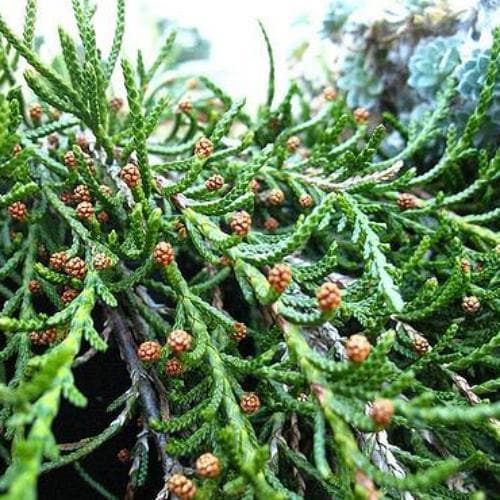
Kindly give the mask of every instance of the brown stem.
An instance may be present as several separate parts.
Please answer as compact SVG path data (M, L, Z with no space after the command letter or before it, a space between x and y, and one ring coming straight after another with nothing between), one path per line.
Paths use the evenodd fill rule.
M84 353L75 359L73 365L73 369L84 364L94 357L100 352L95 349L91 347ZM107 343L111 330L106 323L104 330L103 328L101 335L103 339Z
M290 417L290 428L291 432L290 443L289 447L299 453L301 453L300 444L301 435L299 427L297 414L293 412ZM302 474L298 468L294 466L292 469L292 472L298 483L298 488L300 496L304 497L306 489L306 483Z
M133 480L135 474L138 470L140 466L141 462L141 453L137 452L134 457L131 466L129 470L129 480L126 487L124 498L124 500L134 500L137 488L136 482ZM141 446L147 451L148 449L147 432L143 432L139 435L136 447L137 450Z
M158 398L154 390L149 376L142 364L137 355L136 348L132 335L123 317L123 311L119 308L112 309L106 306L106 311L111 320L116 338L122 358L126 363L133 384L137 387L145 416L147 420L152 419L160 419L161 415ZM158 452L165 478L165 479L172 473L173 469L182 468L178 462L167 454L165 450L167 441L165 433L150 430Z

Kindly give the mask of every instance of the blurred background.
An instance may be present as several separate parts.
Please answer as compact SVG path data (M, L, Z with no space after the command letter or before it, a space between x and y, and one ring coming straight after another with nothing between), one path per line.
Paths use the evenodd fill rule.
M289 0L283 1L249 0L127 0L124 53L134 61L140 48L147 64L152 61L166 36L172 28L178 30L175 76L206 75L234 97L246 97L250 112L266 98L268 64L265 44L257 23L260 18L268 33L275 55L277 99L284 95L291 79L300 79L313 95L329 84L342 91L351 107L363 106L373 111L385 109L414 118L434 105L436 94L451 73L458 75L461 91L470 106L477 97L493 27L500 24L500 0ZM42 54L48 61L59 51L57 25L76 36L76 28L70 0L38 0L37 34ZM99 45L105 54L111 45L115 20L115 0L82 0L97 7L94 17ZM21 33L25 2L21 0L0 0L0 13ZM491 116L500 124L500 87ZM122 94L120 70L114 72L114 91Z
M265 45L256 20L261 19L269 33L275 53L278 91L283 92L289 76L288 65L293 47L304 40L320 40L321 21L328 4L328 0L314 0L306 2L302 0L273 1L265 0L213 0L206 2L195 0L128 0L126 4L126 28L124 44L125 53L134 60L137 49L141 49L147 63L152 60L170 28L174 27L179 30L178 45L185 47L180 59L194 59L184 64L185 73L205 74L219 83L232 95L247 96L251 102L255 103L265 98L268 65ZM58 46L57 26L61 25L72 34L76 36L76 28L72 12L70 0L38 0L40 16L37 21L37 34L43 37L42 53L47 57L57 52ZM111 46L115 14L115 2L111 0L95 0L97 8L95 19L98 43L103 49ZM11 26L23 27L24 2L20 0L0 0L0 10ZM115 77L120 76L117 70Z

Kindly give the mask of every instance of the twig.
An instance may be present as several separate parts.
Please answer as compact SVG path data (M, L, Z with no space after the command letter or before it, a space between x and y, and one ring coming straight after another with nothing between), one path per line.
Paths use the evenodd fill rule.
M440 367L450 378L454 384L465 397L471 405L476 405L481 403L481 399L473 390L467 379L451 370L445 365ZM410 325L396 318L397 323L408 333L411 338L413 338L417 335L423 335ZM495 428L497 432L500 427L500 421L494 418L490 418L489 421Z
M124 500L132 500L135 498L136 488L137 486L134 477L135 474L139 469L141 462L141 453L135 452L133 460L131 466L129 470L129 481L128 481L124 497ZM137 450L141 446L148 452L149 448L148 444L147 433L143 431L139 434L135 449Z
M73 451L65 455L61 456L54 461L45 463L42 467L43 472L49 471L66 465L84 457L115 435L122 429L127 422L129 418L137 396L133 390L127 400L125 407L120 413L108 426L104 431L96 436L88 438L84 438L77 442L67 443L63 443L58 446L61 451Z
M297 414L293 412L290 418L290 429L291 433L290 444L290 448L300 453L300 443L301 435L298 423L298 419ZM306 489L306 483L302 474L297 467L293 466L292 472L298 483L299 494L303 497Z
M364 433L356 431L361 448L369 442L372 446L371 460L382 470L391 470L397 477L404 477L406 474L405 470L393 453L390 448L390 444L385 431L381 431L374 433ZM331 323L328 322L316 328L302 329L307 342L314 349L325 355L330 348L334 348L338 357L344 361L347 357L342 339L338 331ZM274 304L266 308L272 315L277 325L286 332L288 321L279 313L275 304ZM413 500L414 497L408 492L403 492L403 498L406 500Z
M390 180L394 178L403 166L403 161L397 161L391 166L383 170L374 172L364 176L355 176L341 182L335 183L321 178L317 178L298 174L295 177L300 179L303 182L307 184L312 184L327 191L341 191L355 186L361 184L372 181L375 182L382 182Z
M75 368L84 364L94 357L99 352L94 348L89 348L87 351L75 359L73 366ZM102 338L107 342L111 333L111 329L107 321L106 321L105 325L102 331Z
M161 418L159 406L158 398L152 386L150 378L140 362L136 352L136 347L131 333L123 317L123 312L118 308L113 309L106 307L107 313L111 319L119 348L122 357L125 361L133 383L137 386L145 415L147 420ZM178 462L167 454L165 450L167 441L165 434L154 430L150 430L156 445L165 478L166 480L174 469L183 468Z

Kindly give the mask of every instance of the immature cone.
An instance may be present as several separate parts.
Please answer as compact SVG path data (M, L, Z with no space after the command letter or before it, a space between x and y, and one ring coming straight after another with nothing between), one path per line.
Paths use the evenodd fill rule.
M68 304L78 296L80 292L76 289L71 287L65 287L61 295L61 300L64 304Z
M205 186L207 190L212 191L222 188L225 182L224 177L218 174L215 174L211 176L205 181Z
M292 273L290 268L288 265L280 263L275 265L274 267L270 269L267 279L272 288L277 292L282 293L288 286L291 282L292 278Z
M196 486L193 481L192 481L185 476L181 474L173 474L170 478L168 482L168 487L170 492L177 496L181 500L189 500L193 498L196 494L197 490Z
M234 233L240 236L245 236L250 230L252 222L252 219L249 213L243 210L233 213L232 217L230 221L230 226Z
M462 301L462 309L468 314L473 314L477 312L480 308L481 304L480 305L480 300L475 296L465 296Z
M64 268L67 274L76 278L83 279L86 273L86 269L85 262L79 257L74 257L65 262Z
M346 343L346 352L347 356L350 360L354 362L359 363L363 362L369 355L371 351L372 347L370 343L364 335L358 334L350 336Z
M98 270L101 270L110 267L112 264L112 260L109 256L104 253L98 253L94 255L93 260L94 267Z
M238 342L242 340L246 337L247 333L247 328L245 324L241 322L234 322L233 324L233 328L232 337L234 340Z
M138 186L141 180L141 175L139 169L134 163L129 163L123 167L120 172L120 176L123 181L131 188Z
M169 335L167 341L168 345L174 353L179 353L191 349L192 343L192 336L184 330L178 329L172 331Z
M415 196L410 193L400 193L397 199L397 203L400 209L403 210L418 208L421 204L420 200Z
M89 189L88 186L84 185L85 184L80 184L75 187L73 191L73 195L74 201L78 203L84 201L89 203L92 199L91 194Z
M285 196L284 192L280 189L279 188L275 188L270 190L267 196L267 201L270 205L277 206L281 205L285 200Z
M413 339L412 346L415 352L420 355L424 354L428 351L430 346L428 341L425 337L421 336L423 335L415 334Z
M287 147L289 151L293 153L294 152L298 149L301 143L300 138L297 136L291 136L287 141Z
M123 98L116 96L115 96L110 99L110 107L113 111L118 112L122 109L124 102Z
M168 360L167 361L165 365L165 371L168 376L178 376L182 374L184 370L183 364L177 359L173 358Z
M21 144L15 144L12 149L12 155L14 155L14 156L18 154L22 151L23 148Z
M327 87L325 87L323 91L323 97L326 99L324 100L330 101L334 100L337 96L337 92L333 87L329 86Z
M303 194L299 196L299 204L304 208L309 208L313 205L314 201L311 195L306 193Z
M76 213L78 217L79 218L83 220L87 220L91 219L94 213L94 208L93 206L90 202L84 201L80 203L79 203L76 208Z
M64 191L60 194L60 198L62 202L66 204L70 204L74 202L74 200L73 193L70 191Z
M121 463L125 463L129 461L130 459L130 453L128 449L126 448L122 448L117 454L117 458Z
M193 106L191 100L187 98L180 100L178 106L179 111L186 113L189 113L191 110L192 112Z
M109 216L107 212L102 210L103 211L98 212L97 217L96 215L97 220L101 223L105 223L109 220Z
M29 291L34 294L39 293L41 290L41 286L39 281L34 279L29 281L28 286Z
M169 242L161 241L155 247L153 253L154 259L157 264L165 266L170 264L174 259L175 254L172 246Z
M65 251L54 252L50 257L49 262L49 266L54 269L57 270L61 270L66 262L67 260L67 256Z
M213 478L220 474L220 461L216 456L211 453L207 452L198 457L196 461L196 468L197 472L200 476Z
M257 179L253 178L250 182L249 185L252 190L252 191L257 192L259 191L261 187L260 183Z
M143 361L147 362L151 361L155 361L159 359L161 355L161 347L159 343L155 341L146 341L141 343L137 350L137 354L139 358Z
M47 345L53 343L57 338L57 332L55 328L51 328L41 331L34 331L30 333L30 339L33 344L38 345Z
M249 392L247 393L243 393L240 398L240 406L245 413L254 413L259 410L261 404L258 395L254 392Z
M11 217L16 220L21 221L25 221L28 213L27 207L25 203L21 201L15 201L8 207L8 211Z
M331 282L326 282L321 285L316 294L317 299L319 304L319 308L323 311L327 311L338 307L341 303L341 292L337 285Z
M84 134L80 134L76 137L75 142L82 150L83 151L88 151L89 149L89 143L87 138Z
M43 109L41 105L38 103L34 103L30 106L29 111L30 118L34 121L39 121L42 117L43 113Z
M194 153L198 156L202 158L207 158L213 153L214 149L214 145L209 139L205 137L201 137L196 143L194 149Z
M357 123L362 124L367 122L370 115L369 111L365 108L359 107L354 110L353 115L354 113L354 118Z
M51 148L57 148L59 145L59 137L57 133L52 133L47 136L47 140L48 144Z
M279 221L272 217L269 217L265 220L264 225L265 229L269 231L275 231L279 226Z
M64 155L64 160L63 158L64 163L68 168L72 169L76 167L77 162L76 157L73 151L69 150L71 151L67 151Z
M391 400L387 399L380 399L373 401L371 409L371 416L374 422L379 426L385 427L391 422L394 412L394 406Z

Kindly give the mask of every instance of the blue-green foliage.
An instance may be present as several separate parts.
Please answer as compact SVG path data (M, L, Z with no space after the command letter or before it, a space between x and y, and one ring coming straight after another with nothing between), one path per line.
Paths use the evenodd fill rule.
M409 61L408 67L409 73L408 84L427 97L434 97L436 93L442 86L446 80L454 71L460 61L459 48L461 41L458 37L439 37L423 40L418 44Z
M458 90L464 105L469 108L473 106L478 100L481 89L485 79L485 68L487 67L491 50L479 50L474 50L469 59L462 64L458 72ZM492 101L487 114L492 123L493 127L497 129L500 127L500 83L496 82L493 91Z
M383 84L379 75L376 74L363 53L351 53L346 56L342 69L342 75L337 81L338 87L346 93L346 99L349 106L354 107L362 107L371 108L376 104L379 97L383 90Z

